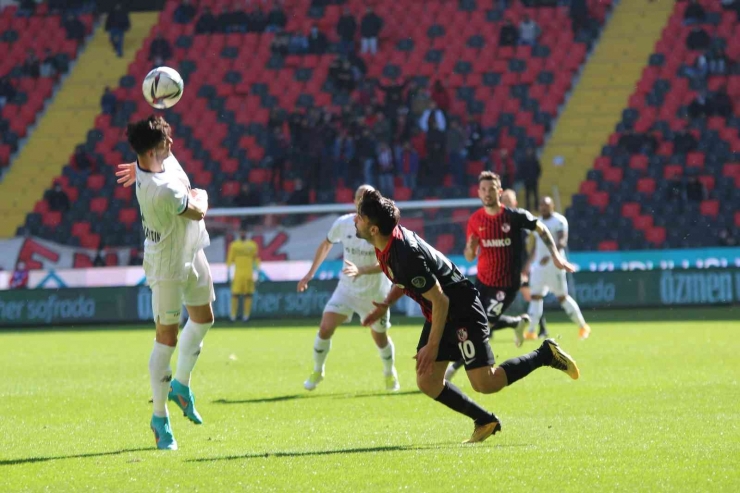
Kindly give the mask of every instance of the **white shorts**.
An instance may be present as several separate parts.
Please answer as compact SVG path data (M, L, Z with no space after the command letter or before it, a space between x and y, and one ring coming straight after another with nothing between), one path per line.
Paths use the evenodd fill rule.
M348 317L347 322L351 321L355 312L359 317L361 321L375 309L373 302L382 302L385 298L380 296L376 298L368 297L361 297L348 293L341 289L336 289L324 309L324 313L335 313ZM391 327L389 312L386 315L370 327L375 333L384 333Z
M193 267L186 281L170 280L160 280L149 284L152 291L152 312L155 323L159 320L160 324L167 325L179 324L182 306L202 306L212 303L215 299L215 293L210 268L204 252L200 250L196 255L193 263Z
M558 269L552 265L548 264L547 266L541 267L538 265L533 265L531 269L529 282L531 294L544 296L551 291L557 297L563 297L568 295L568 290L566 274L564 270Z

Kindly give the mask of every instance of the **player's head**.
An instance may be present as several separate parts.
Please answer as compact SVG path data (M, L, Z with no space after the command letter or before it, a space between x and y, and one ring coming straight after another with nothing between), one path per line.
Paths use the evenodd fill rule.
M172 142L170 134L170 125L161 117L152 115L146 119L140 120L129 124L127 128L127 135L129 143L139 157L146 157L155 159L160 162L169 156Z
M400 216L400 212L393 201L382 196L379 191L373 189L365 191L357 208L357 213L355 217L356 236L362 238L373 244L373 239L380 237L385 237L390 236L399 222Z
M515 191L511 189L507 189L502 192L501 197L501 203L505 206L511 208L518 208L518 203Z
M240 230L239 233L239 238L243 241L247 239L247 232L244 230Z
M368 191L375 190L373 189L375 188L368 184L363 184L358 187L355 194L354 201L355 207L358 207L360 203L365 192Z
M500 196L502 192L500 177L496 174L490 171L484 171L480 173L478 180L479 184L478 194L480 199L485 207L497 207L500 203Z
M541 216L545 219L549 218L552 214L554 210L554 204L552 198L547 195L540 200L539 209Z

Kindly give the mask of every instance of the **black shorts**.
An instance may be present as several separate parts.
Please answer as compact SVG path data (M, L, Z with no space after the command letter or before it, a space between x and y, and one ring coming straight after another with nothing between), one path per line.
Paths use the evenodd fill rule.
M516 298L519 288L507 288L491 287L476 281L475 287L479 290L481 299L488 321L494 324L506 311Z
M480 299L476 296L458 300L450 299L450 313L440 343L437 361L463 361L466 369L470 370L493 365L495 361L493 353L489 343L490 331L487 318ZM417 348L417 351L426 345L431 331L431 322L427 321L424 325Z

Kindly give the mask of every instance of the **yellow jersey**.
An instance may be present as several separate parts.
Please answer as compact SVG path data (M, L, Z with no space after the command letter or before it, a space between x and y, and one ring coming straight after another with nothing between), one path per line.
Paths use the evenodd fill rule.
M260 262L258 245L253 240L240 240L238 239L231 242L228 250L227 259L227 268L230 268L232 264L235 264L235 270L234 277L240 276L244 276L248 278L252 278L254 268L259 268Z

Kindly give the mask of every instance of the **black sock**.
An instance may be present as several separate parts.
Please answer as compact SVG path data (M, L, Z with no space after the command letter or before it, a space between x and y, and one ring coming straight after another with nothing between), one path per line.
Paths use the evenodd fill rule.
M548 333L547 332L547 330L546 323L544 315L543 315L540 320L539 327L539 333L540 335Z
M443 404L456 412L463 414L473 419L476 425L480 425L490 423L497 420L493 414L487 411L461 392L461 390L451 383L446 381L443 390L435 400Z
M460 359L461 360L457 360L452 363L452 366L454 370L458 370L460 368L464 366L464 360Z
M521 321L521 317L514 317L505 315L501 315L492 325L491 330L494 331L509 328L516 328Z
M541 347L536 350L518 357L509 359L503 362L500 366L505 372L507 376L508 386L523 378L536 369L542 366L547 365L552 356L551 352L545 348Z

